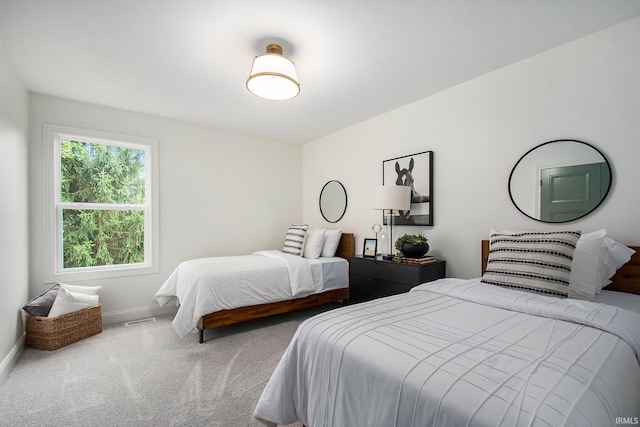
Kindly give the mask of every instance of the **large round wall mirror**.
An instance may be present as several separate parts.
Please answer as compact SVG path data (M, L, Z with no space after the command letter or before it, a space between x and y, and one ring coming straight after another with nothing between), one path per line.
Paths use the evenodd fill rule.
M347 194L343 185L338 181L333 180L326 183L322 189L320 194L319 201L320 210L322 215L325 220L331 223L338 222L345 214L347 206Z
M542 222L559 223L575 220L588 214L594 210L604 201L611 187L612 174L610 165L604 154L590 144L575 140L554 140L542 144L530 150L521 157L512 170L509 180L509 194L516 208L528 217Z

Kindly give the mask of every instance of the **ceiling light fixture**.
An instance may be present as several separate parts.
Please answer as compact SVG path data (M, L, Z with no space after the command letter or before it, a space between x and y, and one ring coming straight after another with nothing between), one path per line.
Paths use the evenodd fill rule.
M252 66L251 71L246 83L247 89L254 94L259 97L272 100L285 100L293 98L299 94L300 90L300 86L293 61L283 55L281 46L274 44L269 44L266 48L266 53L255 57Z

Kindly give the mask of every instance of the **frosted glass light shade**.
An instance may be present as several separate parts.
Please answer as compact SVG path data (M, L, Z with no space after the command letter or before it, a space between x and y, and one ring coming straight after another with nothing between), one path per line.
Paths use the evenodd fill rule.
M382 186L376 186L374 189L373 209L382 210L409 210L411 206L411 187L395 185L384 185Z
M255 95L266 99L275 100L285 100L293 98L298 95L300 91L300 87L294 63L289 59L282 55L282 49L279 45L271 44L267 46L266 53L255 57L252 66L251 71L246 83L247 89Z

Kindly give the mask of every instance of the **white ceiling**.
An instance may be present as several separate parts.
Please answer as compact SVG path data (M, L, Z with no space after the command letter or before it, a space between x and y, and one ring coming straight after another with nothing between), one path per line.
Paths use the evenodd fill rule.
M640 15L640 0L219 0L0 0L0 41L29 91L194 122L294 143L305 143L486 73ZM296 64L302 93L290 101L266 101L248 93L244 85L254 56L263 53L267 44L276 41Z

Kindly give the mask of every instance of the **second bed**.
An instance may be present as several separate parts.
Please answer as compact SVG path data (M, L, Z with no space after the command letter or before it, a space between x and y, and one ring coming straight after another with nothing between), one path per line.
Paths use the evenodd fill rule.
M344 301L349 299L348 276L348 257L354 253L354 234L342 233L334 256L310 259L274 250L257 251L250 255L202 258L185 261L176 268L155 295L160 305L164 305L175 299L179 307L172 324L181 337L200 331L200 342L204 341L203 330L336 301Z

